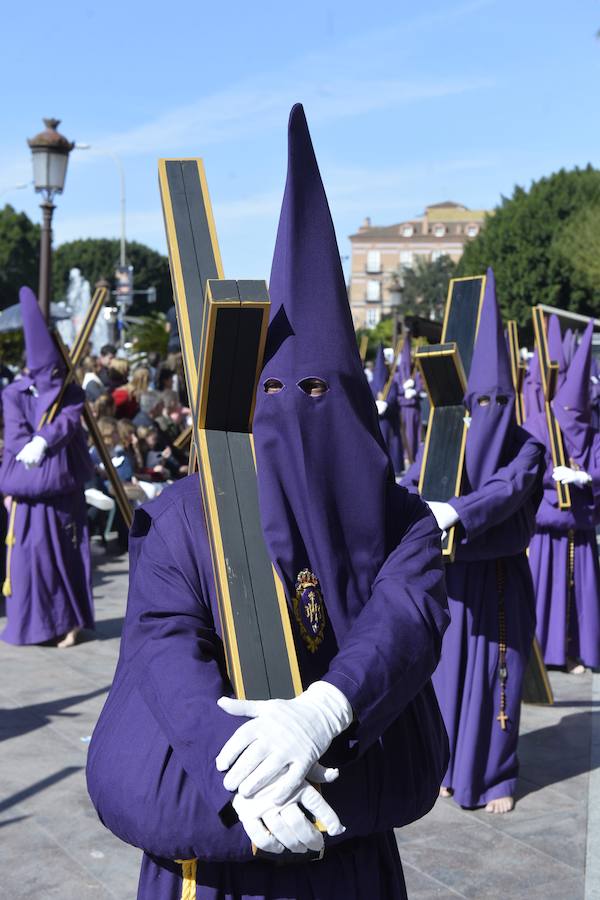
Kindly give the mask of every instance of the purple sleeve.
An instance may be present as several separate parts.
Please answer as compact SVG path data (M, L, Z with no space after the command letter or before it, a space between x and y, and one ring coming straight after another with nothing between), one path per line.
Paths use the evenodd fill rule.
M152 523L137 552L128 604L125 661L134 672L138 688L175 754L207 803L218 813L228 804L233 795L222 787L223 774L216 770L215 759L224 744L245 719L230 716L217 706L216 700L225 694L231 695L231 687L227 679L222 642L216 631L208 599L209 588L205 571L200 572L197 560L199 545L205 551L206 563L202 568L211 571L204 528L193 537L184 517L167 517Z
M590 487L592 491L595 521L600 523L600 435L595 435L593 439L588 468L588 473L592 479Z
M38 434L46 440L49 450L55 451L59 450L69 443L80 428L80 422L83 411L83 399L82 392L78 389L72 390L68 388L60 410L52 422L44 425L39 429Z
M20 402L22 394L10 388L6 388L2 393L2 398L4 425L4 451L14 456L33 438L33 431L25 415Z
M478 490L449 501L458 514L468 540L471 541L489 529L501 523L519 511L540 485L540 465L543 460L543 448L534 438L528 438L523 444L514 459L506 466L500 469Z
M412 493L418 492L418 488L422 463L424 446L422 443L417 452L416 458L414 462L407 470L404 474L401 480L401 485L406 488Z
M443 634L449 622L439 530L433 517L419 497L400 489L394 493L392 513L396 521L406 523L399 543L386 559L374 582L371 595L346 636L324 679L340 689L352 705L356 719L356 734L361 754L382 735L429 680L438 663Z

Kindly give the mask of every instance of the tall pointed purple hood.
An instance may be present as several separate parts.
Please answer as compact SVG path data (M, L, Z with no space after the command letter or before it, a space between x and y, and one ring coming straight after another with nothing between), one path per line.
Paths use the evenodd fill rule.
M333 224L302 107L296 104L291 111L288 133L288 170L270 281L271 317L266 357L257 396L254 429L262 525L269 552L290 596L294 595L296 579L301 570L309 568L320 581L326 606L337 637L345 630L341 610L357 612L369 595L371 583L385 556L385 510L392 474L379 429L375 404L361 366ZM320 378L328 388L320 397L306 392L306 379ZM269 378L282 384L278 393L267 393L264 387ZM320 654L311 659L318 670Z
M578 348L573 358L564 382L557 392L552 402L552 407L566 443L569 456L584 468L588 465L587 455L592 443L591 412L590 396L591 352L594 324L590 322L585 331Z
M577 348L577 335L571 328L567 328L563 340L563 353L567 369L570 364L571 363Z
M27 287L21 287L19 294L24 334L27 366L32 374L43 368L63 365L58 349L49 332L47 324L43 316L36 298L32 290Z
M549 319L547 329L548 348L550 361L558 363L557 387L560 389L566 377L567 365L564 353L562 336L558 317L553 313Z
M407 380L411 378L412 368L412 364L411 351L412 347L411 334L407 330L403 343L400 355L398 369L399 380L401 385Z
M373 373L373 378L370 385L373 396L378 399L379 395L384 389L388 379L388 370L385 361L384 346L380 342L377 353Z
M490 267L487 271L485 291L480 320L468 382L465 403L470 412L471 420L467 437L466 464L469 483L473 489L478 489L504 464L507 451L516 428L515 401L508 351L496 298L494 273Z

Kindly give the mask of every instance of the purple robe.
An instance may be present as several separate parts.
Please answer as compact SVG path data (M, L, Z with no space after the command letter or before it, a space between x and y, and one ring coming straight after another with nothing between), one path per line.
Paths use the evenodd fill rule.
M379 425L381 433L394 467L394 471L398 473L404 469L403 460L402 444L400 434L400 418L398 386L393 378L386 398L387 408L383 415L379 415ZM389 379L389 373L385 360L383 344L380 344L375 362L373 378L369 385L374 398L379 399Z
M544 482L544 496L537 515L537 529L529 548L529 561L536 590L537 608L537 634L546 664L561 666L566 664L568 658L581 660L585 666L600 667L600 573L595 529L600 520L600 436L590 430L587 459L582 467L592 476L592 484L584 487L570 486L571 510L558 509L556 484L552 477L553 465L550 452L545 415L527 422L527 428L541 441L547 442ZM568 431L563 434L568 456L572 450ZM573 577L570 585L570 569Z
M450 763L443 783L452 790L455 801L465 807L479 807L498 797L514 796L518 771L517 745L523 680L535 628L533 587L525 552L535 527L535 511L539 502L540 466L544 448L516 423L510 363L496 299L494 273L488 268L485 294L465 399L470 418L465 455L465 487L461 496L449 501L459 515L455 561L445 568L452 622L444 637L440 663L433 680L450 741ZM420 458L406 476L405 483L416 489L420 468ZM498 715L507 717L504 730ZM501 643L507 645L503 661Z
M94 628L92 599L89 542L83 486L91 471L80 421L84 393L73 385L68 388L60 411L53 421L38 430L40 411L49 398L41 394L36 398L31 390L33 380L25 376L3 390L2 397L5 427L5 444L0 476L0 492L17 500L13 545L10 554L10 579L12 591L6 602L7 624L1 639L14 644L35 644L58 638L75 628ZM28 470L14 457L36 432L47 441L48 447L41 466Z
M541 449L535 440L521 438L522 443L511 462L496 472L480 489L450 501L460 515L461 538L454 562L445 566L451 621L444 638L440 663L432 678L450 741L450 762L443 784L453 789L456 802L465 807L479 807L498 797L514 795L518 771L517 743L523 679L529 656L535 628L535 604L532 581L525 552L534 528ZM497 719L500 707L500 682L498 676L499 644L499 564L503 581L507 645L506 713L509 719L506 732L502 730ZM417 488L422 454L401 483Z
M322 898L406 898L399 858L391 830L423 815L434 804L448 759L446 737L431 683L448 619L438 529L423 503L395 484L377 420L376 407L361 367L333 225L302 107L293 107L288 134L288 172L270 282L271 318L253 425L261 522L266 547L288 598L294 597L297 574L308 567L320 583L323 641L315 647L303 638L302 615L290 617L303 685L324 679L341 690L354 710L355 721L329 748L323 759L341 768L338 780L322 790L347 829L338 839L325 836L324 860L283 865L252 861L250 841L231 809L214 757L241 722L215 705L221 694L229 693L211 563L197 476L185 479L135 515L132 531L130 588L121 654L115 682L91 742L88 769L89 791L102 819L118 836L146 850L138 897L176 900L182 893L182 870L173 860L197 858L197 897ZM304 383L317 377L324 388L316 397Z
M416 458L421 439L421 402L419 394L421 387L421 380L419 374L413 371L411 353L411 339L409 333L404 341L395 378L398 388L400 412L400 427L403 447L410 466ZM414 378L416 395L408 399L404 394L404 384L410 378Z
M570 485L571 509L559 510L545 414L527 421L527 429L546 446L546 461L543 499L537 515L537 531L530 548L529 560L536 588L537 604L537 631L546 664L564 665L568 659L580 660L587 666L596 667L600 665L600 576L596 538L596 527L600 522L600 435L592 428L589 390L593 325L590 321L563 382L552 402L552 407L563 437L567 465L581 469L591 476L591 483L582 486Z
M529 418L543 411L544 407L544 403L537 348L530 360L528 369L525 375L523 386L523 397L525 409L525 417Z
M400 864L390 831L423 815L432 807L447 760L446 736L438 718L429 677L435 667L447 618L435 523L418 498L391 484L388 490L389 553L375 579L368 602L354 612L332 598L327 605L329 619L336 622L334 639L322 644L326 657L317 661L307 652L298 654L304 681L313 680L311 665L327 669L324 677L348 695L359 721L335 742L328 754L341 771L339 779L322 790L348 830L340 838L325 837L325 860L280 867L252 861L250 843L240 823L230 825L221 814L230 799L213 760L240 723L216 706L217 698L232 691L227 679L211 562L197 476L190 476L166 489L159 498L136 512L130 538L130 588L119 661L113 686L93 735L88 758L88 789L102 821L119 837L147 851L140 880L139 900L180 900L183 870L173 860L197 857L198 900L231 895L273 898L362 898L369 895L369 886L381 879L381 898L405 898ZM303 646L291 615L297 645Z

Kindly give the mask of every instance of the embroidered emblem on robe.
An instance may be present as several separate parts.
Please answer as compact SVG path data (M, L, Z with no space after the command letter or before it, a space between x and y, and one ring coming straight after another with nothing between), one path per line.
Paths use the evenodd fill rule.
M296 582L296 592L293 602L293 610L300 629L300 635L311 653L314 653L323 640L325 625L325 610L324 603L318 580L314 574L306 568L298 574Z

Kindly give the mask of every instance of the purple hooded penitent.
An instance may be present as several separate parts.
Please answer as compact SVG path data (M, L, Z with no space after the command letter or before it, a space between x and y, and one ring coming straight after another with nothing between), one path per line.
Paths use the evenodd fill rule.
M531 543L529 559L536 589L537 605L537 633L547 664L564 665L568 659L584 661L585 665L596 667L600 665L600 577L595 530L600 521L600 437L592 426L589 390L593 325L590 321L570 365L566 378L552 401L552 407L563 436L566 464L587 472L592 480L587 485L570 487L571 509L559 509L545 414L527 421L527 428L547 447L543 499L537 515L537 531Z
M397 385L400 410L400 428L403 447L409 466L413 463L416 457L421 440L421 405L419 393L420 379L417 373L413 371L411 348L411 334L407 332L404 339L394 380ZM412 389L414 396L407 397L404 385L409 380L415 381Z
M550 361L558 363L557 388L561 387L566 377L567 367L563 346L563 341L559 319L555 314L551 314L548 321L547 332L547 339Z
M92 475L89 457L80 422L83 405L83 391L74 385L68 387L54 421L41 425L42 417L57 398L64 378L64 364L49 332L34 295L29 288L21 288L20 295L28 373L8 386L2 393L4 420L4 451L0 473L0 491L16 501L11 539L14 543L7 553L7 625L1 636L5 641L16 644L38 643L58 638L75 628L93 627L92 595L86 510L83 493L84 482ZM26 469L15 457L36 433L47 441L47 449L41 466Z
M477 340L473 356L468 382L465 403L471 418L466 450L466 468L470 486L475 491L488 481L499 468L510 458L516 427L514 390L507 347L496 299L494 274L491 268L487 270L486 285Z
M399 391L396 382L392 380L385 399L387 406L383 414L379 417L379 425L384 442L388 450L395 473L399 473L403 468L402 451L400 437L399 404ZM386 364L383 344L380 344L377 352L372 380L369 385L374 399L382 399L382 394L389 380L388 368Z
M383 344L379 343L373 371L373 378L370 384L371 390L375 399L378 399L380 394L384 389L389 376L388 369L386 364Z
M420 501L395 485L379 430L374 401L361 367L333 227L302 108L297 105L290 117L288 175L271 276L271 320L264 368L259 385L254 426L261 518L267 547L291 602L299 572L308 568L318 580L322 599L323 641L311 650L289 604L303 684L323 677L344 691L357 715L354 727L337 741L330 754L342 765L339 779L323 791L348 829L341 839L327 839L324 862L279 867L252 860L250 842L239 822L228 827L220 815L230 797L213 762L222 745L239 724L215 705L220 694L232 692L226 677L213 578L197 479L190 476L137 513L132 530L130 591L119 668L90 747L87 785L103 821L122 838L146 850L138 897L178 900L182 893L181 868L171 860L199 856L196 897L327 898L405 897L400 864L389 830L431 808L445 763L445 738L429 680L436 663L447 618L436 526ZM315 378L325 384L325 394L310 396Z
M542 448L516 425L509 357L496 300L493 271L488 270L485 295L465 400L471 416L466 449L467 488L463 495L451 502L460 517L456 562L447 566L446 575L452 621L444 639L441 661L433 681L450 738L451 758L444 784L453 789L455 800L464 807L479 806L499 797L514 795L518 772L517 743L523 677L531 646L534 627L534 595L525 552L534 528ZM504 712L509 721L503 731L498 720L501 688L499 650L501 614L505 625L507 682ZM406 476L405 483L417 488L420 458Z
M529 365L525 375L523 386L523 395L525 410L525 419L533 416L544 410L544 401L539 364L538 352L536 348L529 362Z
M591 413L591 420L592 426L596 431L600 429L600 367L596 358L592 356L591 366L589 391L590 395Z
M576 351L578 344L578 339L577 332L573 332L571 328L567 328L563 338L563 354L567 368L571 363Z

